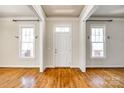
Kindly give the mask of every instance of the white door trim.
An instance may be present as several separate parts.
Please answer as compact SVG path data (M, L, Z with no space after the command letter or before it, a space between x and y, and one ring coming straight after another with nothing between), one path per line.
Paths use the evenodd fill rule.
M55 58L55 41L56 37L55 39L56 35L55 31L57 26L69 26L71 30L70 30L71 44L71 54L70 52L71 56L71 60L69 68L70 67L72 66L72 51L73 53L72 46L72 30L73 32L72 28L72 24L62 23L64 24L57 24L53 26L53 67L55 68L56 67Z

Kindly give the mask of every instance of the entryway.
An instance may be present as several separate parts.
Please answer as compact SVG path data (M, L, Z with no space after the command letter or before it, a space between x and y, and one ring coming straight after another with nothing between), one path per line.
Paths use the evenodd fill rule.
M71 32L72 28L71 30L71 25L57 25L56 27L55 25L54 38L54 45L53 43L54 49L54 62L53 60L54 64L54 67L70 67L72 62L72 34L71 36L72 30Z

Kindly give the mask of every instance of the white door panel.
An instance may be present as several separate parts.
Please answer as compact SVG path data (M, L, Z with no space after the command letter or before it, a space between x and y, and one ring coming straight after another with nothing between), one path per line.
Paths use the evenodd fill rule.
M70 32L59 32L55 31L55 44L54 42L55 46L54 44L55 48L55 66L58 67L69 67L71 63L71 50L72 52L71 45L72 45L71 42L71 31L70 30L71 30L69 26L69 31ZM60 27L63 28L65 27Z

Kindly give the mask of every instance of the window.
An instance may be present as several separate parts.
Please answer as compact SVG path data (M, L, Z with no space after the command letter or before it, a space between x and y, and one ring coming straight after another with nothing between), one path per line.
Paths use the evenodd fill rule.
M94 57L98 58L96 57L100 58L105 57L105 48L104 50L105 46L105 26L91 26L91 46L92 48L91 55L94 59Z
M56 32L61 32L59 33L68 32L70 31L70 27L66 26L57 26L56 28Z
M20 38L21 36L20 41L20 54L21 58L33 58L34 56L34 48L35 50L34 46L35 48L34 43L35 40L34 35L34 26L20 26Z

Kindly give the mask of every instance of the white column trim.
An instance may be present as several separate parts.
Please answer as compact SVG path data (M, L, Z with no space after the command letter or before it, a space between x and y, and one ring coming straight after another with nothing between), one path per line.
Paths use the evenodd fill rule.
M79 18L80 19L79 24L80 22L80 26L79 39L79 66L82 72L86 72L86 21L93 13L97 8L99 6L91 5L86 5L84 9L82 11Z
M44 28L46 20L46 17L44 12L41 6L39 5L32 5L31 7L32 9L36 14L39 19L40 19L39 24L39 62L40 66L39 64L40 70L40 72L43 72L45 69L44 61L47 59L44 59L44 55L45 57L44 52L44 44L43 46L44 42Z

